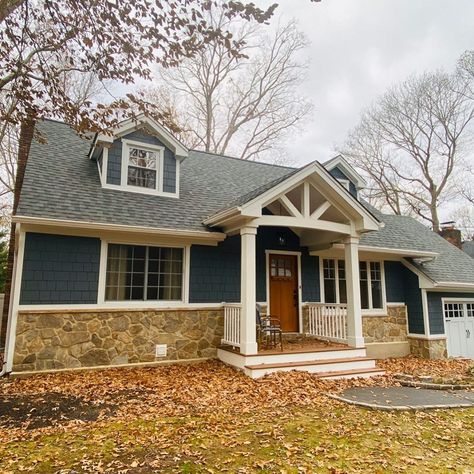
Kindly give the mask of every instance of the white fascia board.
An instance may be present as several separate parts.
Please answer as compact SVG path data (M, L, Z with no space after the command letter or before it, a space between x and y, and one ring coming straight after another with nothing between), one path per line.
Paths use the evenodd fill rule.
M374 253L379 253L390 254L408 257L438 257L439 253L427 251L421 251L406 249L397 249L386 247L378 247L363 245L359 245L359 251ZM344 244L335 243L332 248L340 249L344 249Z
M89 229L109 231L120 232L129 232L149 234L165 236L171 236L195 238L208 241L218 242L222 241L226 238L226 234L219 232L196 231L177 229L155 228L139 226L131 226L119 224L100 223L94 222L41 218L17 215L12 217L12 221L17 223L43 225L46 226L62 226L70 228L83 229Z
M356 187L358 190L363 188L367 186L367 181L351 166L343 155L339 154L330 160L324 163L323 165L328 171L333 169L338 166L339 166L346 176L348 176L351 180L355 182Z
M436 282L430 278L424 273L419 269L406 260L407 259L402 258L401 262L410 270L418 276L420 289L430 289L435 287L436 286Z
M177 159L181 160L187 157L189 152L187 148L168 131L167 129L157 122L149 117L145 116L144 114L140 114L136 119L128 119L120 123L115 129L111 130L111 135L103 134L99 134L98 139L99 141L103 141L107 143L112 143L113 140L139 128L141 125L145 124L154 130L162 141L175 152Z
M447 290L451 290L455 289L463 290L467 289L474 290L474 283L462 282L442 282L442 281L436 283L436 288L440 290L447 289Z

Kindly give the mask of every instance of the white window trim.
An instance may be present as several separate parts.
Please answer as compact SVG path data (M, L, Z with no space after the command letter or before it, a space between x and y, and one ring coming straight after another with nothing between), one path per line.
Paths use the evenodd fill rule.
M122 139L122 158L121 181L121 187L151 191L154 193L159 193L163 192L163 180L164 158L164 147L131 140ZM150 151L157 154L156 163L156 172L155 189L145 188L129 185L127 184L128 178L129 156L130 148L136 148L147 151Z
M442 296L441 300L443 315L443 321L446 319L457 319L455 318L450 318L446 316L445 305L448 304L458 304L462 305L463 317L467 319L468 318L467 313L467 304L474 304L474 298L443 298Z
M189 286L190 264L190 245L178 245L166 244L150 243L110 240L101 239L101 249L99 271L99 275L98 296L97 305L101 307L126 308L147 308L154 307L158 308L163 307L181 306L189 304ZM105 299L106 285L106 279L108 248L108 244L129 245L134 245L148 247L156 247L179 248L183 249L183 264L182 287L182 298L178 300L127 300L121 301Z
M350 192L350 181L347 179L340 178L336 178L338 182L342 184L348 192L349 190Z
M364 259L359 261L359 265L361 261L369 262L368 281L368 287L371 288L370 262L375 262L380 264L381 284L382 308L372 308L372 294L369 290L369 309L361 309L362 315L365 316L387 316L387 306L386 295L385 280L384 261L371 259L371 260ZM320 297L321 303L325 303L325 292L324 269L323 260L335 260L335 270L336 304L340 304L339 285L339 281L338 260L346 261L342 258L332 257L321 257L320 255L319 260L320 282Z

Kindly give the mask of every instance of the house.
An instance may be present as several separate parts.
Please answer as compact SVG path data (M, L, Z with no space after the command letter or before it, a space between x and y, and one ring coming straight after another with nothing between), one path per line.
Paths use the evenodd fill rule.
M474 358L474 260L411 218L383 214L361 200L359 193L366 183L341 155L321 165L317 160L299 169L254 162L187 149L164 128L147 117L123 122L109 134L88 139L79 136L66 124L50 120L37 123L46 143L32 143L14 223L16 227L14 276L7 325L4 372L12 373L206 359L215 356L255 377L277 370L301 369L333 376L369 376L380 372L373 359L411 353L430 358L461 356ZM310 341L330 341L324 346L310 344L302 351L263 351L258 347L256 331L256 302L269 313L280 317L283 331Z

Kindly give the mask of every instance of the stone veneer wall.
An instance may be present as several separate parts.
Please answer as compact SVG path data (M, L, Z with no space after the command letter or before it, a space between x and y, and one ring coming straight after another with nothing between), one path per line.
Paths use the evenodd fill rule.
M179 360L215 357L223 334L223 309L202 309L192 310L130 310L112 311L107 310L85 311L36 311L20 312L18 316L17 331L13 371L17 372L112 365L153 362L160 360ZM167 357L155 358L155 344L167 344Z
M418 339L410 337L409 340L411 353L416 356L431 359L442 359L447 358L447 352L446 339L435 339L431 340L423 339Z
M387 316L362 316L363 330L363 335L366 343L393 342L403 342L407 341L407 310L405 305L399 306L387 306ZM308 307L303 307L303 333L309 334L309 312Z
M363 330L363 334L365 343L396 342L403 342L407 341L407 308L404 306L387 306L387 316L362 316Z

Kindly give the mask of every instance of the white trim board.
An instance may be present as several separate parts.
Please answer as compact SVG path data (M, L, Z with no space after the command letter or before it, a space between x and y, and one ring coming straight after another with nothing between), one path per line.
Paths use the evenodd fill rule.
M194 231L190 230L161 228L137 226L132 226L119 224L101 223L87 221L65 220L61 219L41 218L17 215L12 218L14 223L33 224L43 226L55 226L61 228L99 230L114 232L121 232L136 233L176 238L189 238L195 240L197 244L199 240L218 243L227 237L225 233L219 232Z

